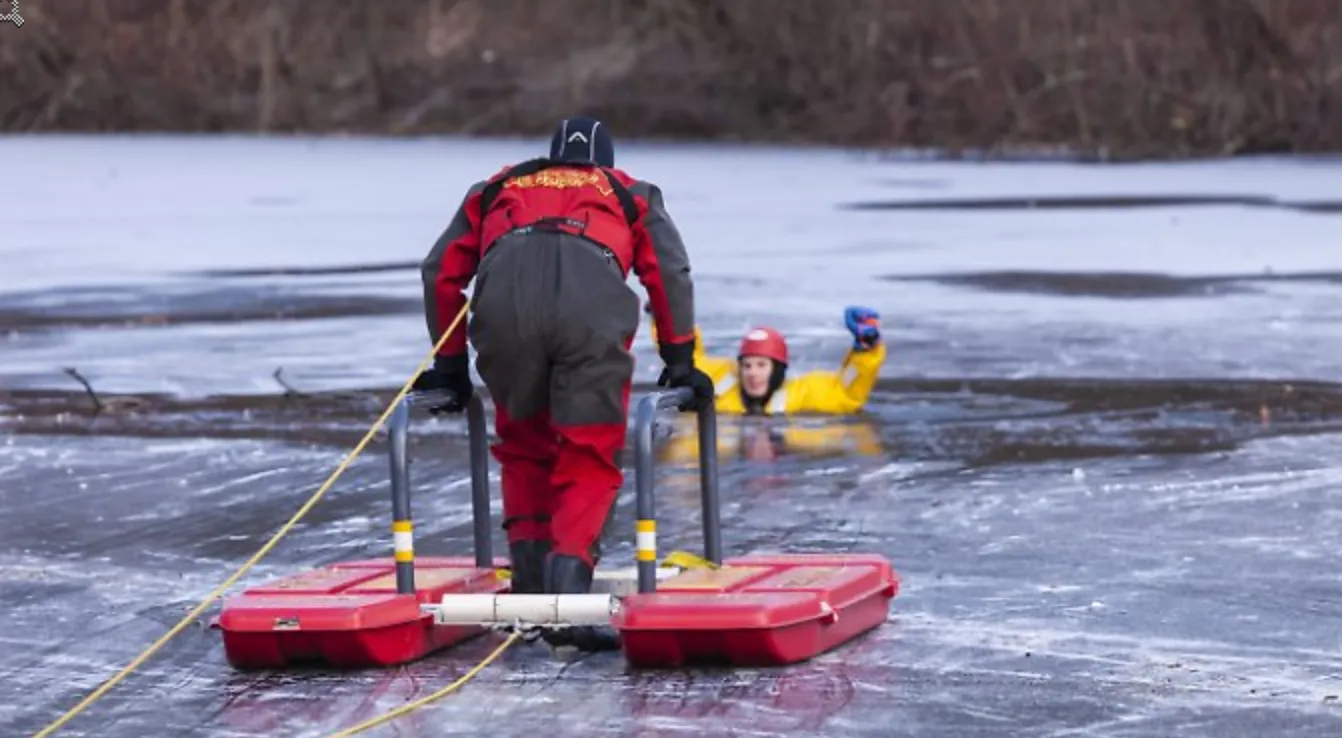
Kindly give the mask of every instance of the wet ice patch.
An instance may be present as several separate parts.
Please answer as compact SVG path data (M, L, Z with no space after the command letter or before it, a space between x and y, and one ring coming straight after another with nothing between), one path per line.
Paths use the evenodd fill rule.
M1255 208L1279 208L1319 214L1342 212L1342 201L1328 200L1313 200L1291 201L1272 197L1228 194L1217 195L1175 194L1171 195L1107 195L1069 196L1047 195L1018 197L864 201L844 204L843 209L862 210L937 210L960 211L987 210L1014 210L1039 211L1083 209L1096 210L1142 208L1182 208L1200 206L1237 206Z
M919 275L891 275L885 278L897 282L924 281L955 286L971 287L990 292L1037 294L1041 295L1140 299L1145 298L1212 297L1260 292L1259 286L1277 283L1314 283L1325 285L1342 283L1342 272L1328 272L1285 274L1267 273L1240 275L1204 276L1178 276L1155 273L1124 272L998 271L990 272Z
M1342 688L1342 659L1332 650L1256 648L1216 639L1174 639L1106 633L1094 624L1077 630L1061 630L1045 622L1011 619L994 621L918 617L905 619L906 636L916 636L941 669L993 672L1035 663L1040 677L1063 668L1105 683L1132 688L1152 687L1156 704L1163 708L1214 709L1251 702L1281 705L1285 703L1310 710L1324 707L1324 697ZM1104 609L1093 603L1078 609Z
M1175 374L1298 375L1329 371L1317 358L1342 351L1342 330L1281 315L1281 299L1242 303L1249 295L1228 295L1226 310L1101 311L1019 299L1021 293L983 292L905 281L893 286L879 276L1065 272L1095 283L1084 292L1123 293L1122 281L1086 275L1142 268L1177 280L1206 274L1208 263L1229 274L1335 272L1332 216L1278 209L1196 204L1211 198L1243 197L1236 182L1253 181L1253 198L1295 203L1326 198L1338 177L1335 162L1304 166L1290 159L1114 166L890 161L839 152L629 146L630 164L655 173L693 253L706 336L727 351L753 323L774 323L796 342L798 368L833 368L847 343L839 312L849 302L873 305L885 313L895 351L890 370L902 374ZM25 216L8 224L4 286L50 304L24 314L43 321L69 318L52 287L89 308L75 318L122 320L210 307L196 317L282 314L292 292L294 315L345 315L322 320L249 322L232 331L206 330L213 322L118 330L118 341L73 338L55 343L21 335L7 348L6 383L66 387L59 367L79 365L106 388L177 393L274 391L268 374L282 364L316 389L400 384L427 351L416 266L451 216L451 207L416 184L427 179L463 190L498 157L526 156L527 145L510 141L329 142L315 149L296 141L103 140L77 137L2 143L7 165L29 187L6 200ZM1183 207L1127 210L833 212L835 203L885 197L887 180L937 184L937 199L1073 197L1118 200L1149 196L1153 180ZM786 173L788 186L740 193L729 215L707 184L730 177L777 182ZM645 329L636 340L640 376L656 377L658 361ZM1319 297L1301 315L1336 313L1335 301ZM1106 326L1089 346L1076 340L1097 319ZM1238 282L1176 285L1196 290L1245 286ZM1262 325L1295 334L1264 343ZM184 176L175 163L186 151L197 167ZM318 279L329 282L315 303L304 302ZM382 186L367 186L368 161L374 161ZM146 300L164 302L170 309L140 310ZM30 193L60 190L63 198L32 198ZM115 169L117 188L106 189L106 172Z
M1342 330L1335 283L1256 279L1250 291L1204 297L1113 301L1014 291L884 279L880 276L1062 272L1089 291L1177 292L1206 274L1337 272L1333 216L1232 204L1117 210L836 212L835 204L888 197L891 178L936 187L935 198L1149 195L1154 180L1170 193L1252 194L1299 204L1336 190L1337 164L1304 167L1285 160L1095 167L866 161L842 152L627 146L628 166L659 180L690 248L710 351L729 356L750 326L772 323L790 336L798 371L836 368L851 342L840 317L847 303L878 307L892 352L870 411L880 450L869 454L798 443L775 458L723 459L725 542L730 554L776 549L880 552L893 559L905 585L884 628L813 663L778 670L628 674L613 654L561 665L538 648L511 653L457 695L395 723L392 730L563 736L732 733L755 736L873 732L889 726L928 738L1022 731L1045 735L1336 734L1336 707L1321 708L1337 653L1335 438L1253 438L1329 430L1334 406L1211 381L1203 377L1333 378ZM90 419L75 401L39 397L8 429L50 419L51 437L8 436L0 454L1 562L10 566L8 607L57 601L69 612L27 608L0 656L23 653L23 671L0 666L0 733L29 734L121 666L252 552L311 494L382 407L324 397L288 409L207 401L221 392L276 396L275 367L300 390L397 388L428 350L413 267L452 215L441 194L536 150L530 142L153 140L0 140L8 170L29 189L6 200L24 215L7 222L2 287L39 294L48 287L96 286L74 300L118 319L146 314L133 291L157 282L180 310L201 298L215 314L257 306L288 290L404 301L407 312L295 321L202 322L6 337L4 383L74 390L62 367L80 366L101 390L194 397L174 415ZM216 633L189 630L81 724L117 734L327 735L450 682L493 645L481 642L407 668L366 674L236 675L224 665ZM369 453L242 585L340 558L387 555L386 459ZM458 425L424 423L426 464L415 466L417 532L426 552L459 553L470 543L465 475ZM659 464L659 526L669 547L699 550L697 475L692 462ZM632 560L632 490L624 488L609 547L611 565ZM147 441L135 435L180 438L209 433L283 437L294 444ZM649 384L661 366L645 328L635 342L639 377ZM1136 265L1163 280L1117 288L1104 276ZM785 182L719 197L715 181ZM65 317L53 293L26 307ZM1182 376L1178 387L1147 380Z
M0 295L0 331L27 332L74 328L98 328L149 329L172 325L305 320L387 314L415 315L420 312L423 300L412 294L407 296L322 294L311 290L279 286L226 287L187 282L168 285L136 285L117 288L49 290Z

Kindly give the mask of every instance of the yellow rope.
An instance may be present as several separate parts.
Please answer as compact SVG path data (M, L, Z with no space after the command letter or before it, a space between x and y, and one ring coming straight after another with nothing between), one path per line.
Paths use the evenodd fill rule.
M448 695L463 686L499 657L510 647L521 639L522 635L521 631L515 631L501 644L483 660L452 683L431 694L350 728L333 734L327 738L345 738L379 725L406 714Z
M240 568L221 584L169 631L124 668L76 705L32 737L46 738L104 694L142 664L183 629L267 554L290 529L312 509L353 461L362 452L420 376L429 366L437 352L467 314L468 304L464 305L456 317L377 421L326 481L298 511Z

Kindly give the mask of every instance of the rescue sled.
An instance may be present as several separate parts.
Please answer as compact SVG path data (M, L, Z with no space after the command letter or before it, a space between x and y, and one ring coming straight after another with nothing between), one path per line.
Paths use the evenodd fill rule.
M710 406L698 414L704 558L673 554L659 567L657 559L652 431L658 412L685 402L690 390L683 389L644 396L635 412L636 572L597 571L596 594L509 594L506 561L492 557L487 438L483 406L477 395L468 405L475 556L414 559L407 450L411 405L442 395L408 395L394 410L389 423L394 557L341 563L253 587L225 601L219 620L227 660L237 668L276 668L309 662L344 668L388 666L409 662L495 629L511 627L539 628L608 624L620 631L626 660L634 667L655 668L707 663L738 666L772 666L807 660L881 625L900 584L888 560L876 555L774 554L722 558L715 410Z

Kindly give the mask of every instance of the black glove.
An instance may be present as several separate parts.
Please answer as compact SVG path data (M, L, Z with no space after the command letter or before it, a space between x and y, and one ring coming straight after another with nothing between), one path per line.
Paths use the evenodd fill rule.
M433 368L421 374L414 383L412 389L416 391L445 391L453 394L450 400L432 405L428 408L431 414L445 413L458 413L464 410L473 394L474 388L469 371L468 357L464 354L453 356L436 356Z
M657 382L658 386L676 388L687 387L693 391L693 396L689 401L678 406L679 410L697 412L712 405L715 398L715 387L711 377L693 365L694 340L681 344L666 344L661 347L660 354L666 364Z

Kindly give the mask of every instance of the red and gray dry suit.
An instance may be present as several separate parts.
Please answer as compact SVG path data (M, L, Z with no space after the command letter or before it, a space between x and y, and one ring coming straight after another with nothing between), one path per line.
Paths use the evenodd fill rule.
M655 185L635 179L619 169L538 159L505 169L471 188L455 217L424 262L426 310L431 336L436 342L464 305L463 289L476 277L468 335L477 352L476 367L496 403L497 442L492 451L501 465L504 522L509 542L552 541L554 554L577 557L593 568L600 555L599 542L622 480L619 455L624 445L634 361L629 349L640 321L640 300L624 281L632 268L648 292L663 360L691 364L694 344L693 292L687 251ZM457 356L466 353L466 336L458 333L447 340L439 356Z

